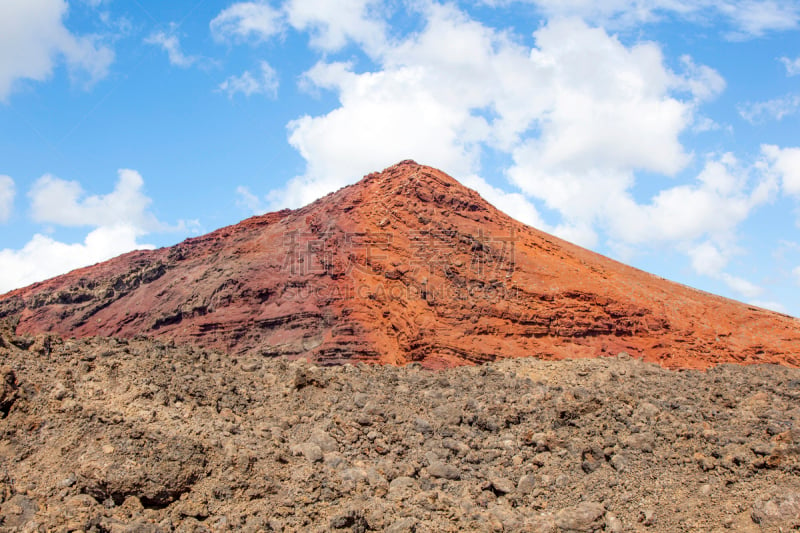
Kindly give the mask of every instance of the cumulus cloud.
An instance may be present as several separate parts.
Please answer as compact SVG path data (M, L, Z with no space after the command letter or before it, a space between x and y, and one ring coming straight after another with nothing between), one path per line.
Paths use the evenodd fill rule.
M283 24L281 12L273 8L266 2L238 2L225 9L211 21L210 26L213 37L219 41L253 41L258 42L263 41L280 32Z
M0 270L4 273L0 279L0 293L2 293L76 269L106 260L135 249L147 249L153 246L140 244L137 240L139 229L129 225L117 225L108 227L101 227L91 231L81 243L70 244L57 241L45 235L37 234L20 250L0 249Z
M726 272L730 259L742 252L735 246L735 230L756 208L771 201L780 189L786 194L800 196L800 148L781 148L771 145L764 145L758 158L749 165L743 165L729 154L708 163L698 178L699 185L689 192L680 186L661 192L647 209L660 210L664 205L657 199L681 190L675 202L663 212L641 219L657 221L661 218L675 220L678 234L669 236L684 242L694 242L687 251L693 270L698 274L722 281L733 291L755 305L779 311L786 311L778 304L754 300L763 294L764 289L748 280ZM663 238L665 225L656 223L653 227L645 225L642 230L649 233L653 241ZM799 280L800 266L793 273Z
M694 246L689 250L689 254L693 270L699 274L709 276L715 276L721 272L727 265L729 261L728 254L724 253L718 246L706 241L698 244Z
M738 106L738 112L744 119L753 124L761 122L766 119L782 120L784 117L792 115L800 111L800 94L790 94L782 97L762 102L748 103Z
M87 195L79 183L75 181L67 181L50 175L46 175L37 180L28 194L31 201L31 217L37 222L73 227L87 226L104 227L128 225L138 228L142 234L154 231L168 229L148 210L151 200L143 192L144 181L141 175L133 170L123 169L118 171L118 180L113 191L104 195Z
M799 57L792 59L783 56L780 60L785 66L788 76L800 75L800 55Z
M305 74L306 84L338 93L341 106L325 115L301 117L289 124L290 142L308 162L307 173L292 180L284 190L272 192L273 207L302 205L372 170L411 156L460 176L478 176L481 149L487 145L512 154L515 162L508 175L523 193L566 215L567 223L560 225L561 235L579 239L584 244L593 244L597 237L591 229L599 206L612 200L619 206L633 202L626 191L634 185L636 169L675 175L691 160L678 138L693 123L697 103L711 99L725 88L721 75L685 56L682 60L683 71L676 73L666 68L659 46L646 42L627 47L617 39L576 19L552 21L535 33L536 46L530 50L475 21L453 7L432 4L425 7L426 29L383 50L378 59L381 69L357 74L349 63L320 63ZM501 194L476 178L475 189L515 207L524 219L544 225L533 204L520 193Z
M0 222L4 222L10 218L13 208L13 204L15 196L15 185L12 178L4 175L0 175Z
M728 246L721 246L706 240L694 246L688 252L693 270L697 273L721 281L742 298L751 300L763 294L764 289L747 280L724 271L727 267L731 258L738 251Z
M764 292L763 288L743 278L732 275L724 272L720 274L720 279L727 284L729 288L747 299L753 299L758 297Z
M158 46L162 48L167 53L170 64L182 68L188 68L195 64L199 58L195 56L186 55L182 50L179 39L176 35L160 31L152 34L145 39L145 43Z
M660 49L650 42L627 48L615 38L576 19L552 22L536 33L536 47L530 50L473 20L452 6L432 5L425 6L426 30L386 48L377 59L382 68L373 72L355 73L351 64L321 62L305 74L305 84L338 93L341 106L324 116L304 116L289 124L290 142L308 161L308 172L273 195L276 204L299 205L368 172L410 155L461 176L478 173L481 146L492 146L544 164L539 174L543 180L558 170L582 172L637 168L673 174L690 161L677 136L692 123L695 100L710 98L725 86L718 73L685 59L686 71L677 75L664 67ZM534 198L535 179L527 172L512 173L515 183ZM690 93L686 102L672 96L672 92ZM540 136L530 137L531 128L541 131Z
M705 237L711 237L718 240L727 239L738 225L748 218L752 212L772 199L777 192L778 184L773 174L762 170L759 161L749 166L741 165L730 153L709 160L693 183L679 185L661 190L646 204L637 204L627 197L617 204L610 203L604 207L605 222L611 236L631 244L642 244L658 242L689 242ZM706 270L696 270L700 273L707 274Z
M542 134L531 138L514 149L514 163L508 176L528 194L542 200L549 206L573 218L590 217L607 202L613 201L633 185L633 170L643 170L671 175L683 169L690 160L678 137L692 122L693 103L675 98L673 91L693 87L693 93L705 96L714 93L719 82L704 71L698 78L676 76L664 66L660 49L654 43L641 43L628 48L602 30L591 28L576 20L564 20L549 24L535 33L537 48L531 54L532 61L548 82L538 101L545 106L536 123ZM713 79L713 87L703 86L706 79Z
M238 92L247 97L256 94L261 94L273 98L277 97L279 82L276 71L265 61L261 61L259 68L256 74L252 74L249 70L238 76L231 76L219 85L219 90L226 93L229 98L233 98Z
M772 171L778 175L781 181L782 188L785 194L800 198L800 148L793 147L787 148L783 148L773 145L763 145L762 151Z
M14 88L20 80L44 81L51 76L54 66L58 61L63 60L74 76L85 76L89 85L105 77L114 58L113 50L99 43L96 37L88 35L81 36L71 33L63 24L68 8L66 0L5 0L0 3L0 101L6 101Z
M636 172L642 170L672 176L683 170L692 158L680 142L680 135L693 124L697 102L713 98L724 88L724 80L709 67L698 66L689 58L683 58L684 72L674 73L665 67L660 49L653 43L641 43L627 47L601 29L593 29L576 20L564 20L549 24L535 33L537 48L530 54L534 63L550 77L538 102L545 105L536 122L539 132L515 146L512 152L514 163L508 171L509 178L529 196L538 199L562 216L559 235L591 247L598 242L597 225L604 227L614 239L629 244L650 242L654 234L665 240L692 238L703 232L703 224L715 217L702 218L702 209L711 203L723 204L730 199L710 186L689 186L666 190L649 205L640 205L630 193L637 181ZM672 218L687 201L696 206L695 218L690 220ZM687 94L688 98L681 99L678 94Z
M718 9L721 13L729 18L735 29L731 37L740 38L758 37L772 31L783 31L796 29L800 20L800 8L796 2L791 1L769 0L760 1L756 0L741 0L725 2L707 2L706 7Z
M33 186L28 195L31 205L31 216L34 221L47 224L52 227L88 227L89 231L81 242L69 243L59 241L48 235L36 234L22 249L0 249L0 293L52 277L77 268L103 261L135 249L150 249L154 246L140 242L141 238L153 232L176 230L184 231L189 227L195 226L197 222L181 223L176 227L171 227L159 221L149 210L151 200L143 192L144 181L137 171L123 169L119 171L118 181L113 191L103 195L88 195L78 182L64 180L48 175L41 177Z
M491 185L478 175L470 175L460 178L461 182L465 185L475 190L490 203L505 213L525 224L545 230L550 230L543 220L534 204L522 194L514 192L508 192Z
M335 51L340 49L350 41L363 45L366 52L372 54L384 47L385 24L379 11L386 8L381 0L340 0L336 2L325 0L288 0L284 7L290 24L295 28L302 31L310 31L312 34L311 45L326 51Z

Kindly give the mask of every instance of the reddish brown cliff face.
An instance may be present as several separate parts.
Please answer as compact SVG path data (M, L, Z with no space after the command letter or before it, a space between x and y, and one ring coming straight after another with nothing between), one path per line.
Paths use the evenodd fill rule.
M418 361L431 368L525 356L545 358L590 357L625 351L672 368L705 367L723 362L800 364L800 320L687 288L624 265L521 224L491 206L477 194L438 170L405 161L297 210L266 214L162 250L132 253L0 296L0 317L19 318L17 333L53 332L65 336L154 336L239 353L308 357L325 364L357 360L397 364Z

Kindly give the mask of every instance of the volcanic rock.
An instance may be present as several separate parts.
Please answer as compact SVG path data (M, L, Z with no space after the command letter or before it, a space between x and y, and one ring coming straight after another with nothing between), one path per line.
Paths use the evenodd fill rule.
M52 340L50 355L40 354L33 344L13 336L0 357L14 372L18 396L0 422L0 533L22 531L281 531L285 532L384 531L478 532L491 531L727 531L758 532L795 531L800 525L800 370L778 365L719 365L706 371L674 371L627 357L548 361L530 357L430 371L415 365L346 365L315 368L310 362L270 358L252 372L228 354L145 339ZM293 378L303 369L322 385L295 388ZM634 435L648 435L650 453L627 446ZM442 423L437 414L453 407L465 415ZM429 419L433 432L421 434L413 426L421 419ZM696 454L716 460L710 471L694 460ZM478 423L483 417L502 421L496 429ZM625 455L625 469L615 468L613 459ZM590 456L596 464L588 473L582 466Z
M405 364L416 361L433 368L525 356L553 359L612 355L622 351L671 368L706 368L715 364L773 362L793 366L800 364L800 324L797 319L704 293L631 268L519 223L491 206L479 195L436 169L405 161L297 210L268 213L161 250L135 252L0 296L0 317L18 320L16 334L54 333L66 337L110 336L128 338L142 335L239 354L309 358L324 365L353 361ZM314 383L311 377L297 387Z

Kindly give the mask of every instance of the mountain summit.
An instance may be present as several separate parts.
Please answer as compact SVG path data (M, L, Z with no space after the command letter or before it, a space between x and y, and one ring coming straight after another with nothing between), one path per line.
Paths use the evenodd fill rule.
M69 337L146 335L238 353L311 358L323 364L357 361L403 364L416 360L431 368L525 356L545 358L588 357L626 352L672 368L703 368L723 362L800 364L800 320L688 288L624 265L524 225L494 208L476 193L440 171L406 160L303 207L258 216L169 248L132 253L0 296L0 317L15 320L18 334L50 332Z

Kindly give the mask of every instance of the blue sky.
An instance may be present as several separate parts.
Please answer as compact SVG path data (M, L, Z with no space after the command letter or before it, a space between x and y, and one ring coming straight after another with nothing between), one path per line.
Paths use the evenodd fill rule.
M303 204L408 157L443 169L519 220L661 276L726 296L800 317L800 2L776 0L491 0L445 3L432 0L276 0L255 2L122 0L1 0L0 5L0 293L137 248L165 246L258 213Z

